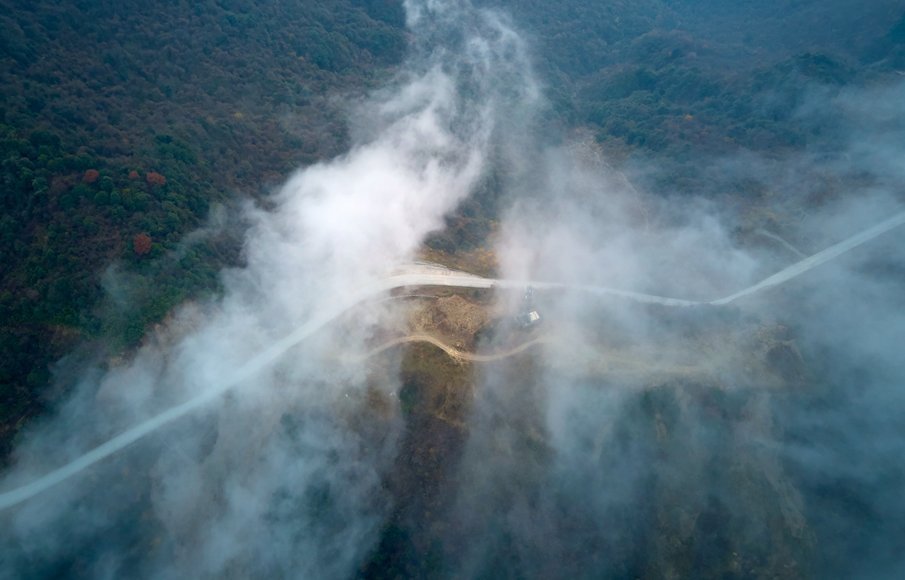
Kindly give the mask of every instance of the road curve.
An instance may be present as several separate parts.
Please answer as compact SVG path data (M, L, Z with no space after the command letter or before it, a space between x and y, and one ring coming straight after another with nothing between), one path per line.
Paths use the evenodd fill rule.
M807 258L806 254L802 252L786 240L778 235L764 229L760 228L754 231L754 233L766 238L770 239L784 247L790 252L799 258Z
M348 357L343 357L356 362L361 362L399 345L411 343L428 343L443 351L452 358L471 362L484 363L498 361L523 352L536 345L548 341L541 337L534 338L508 350L490 354L477 354L456 348L428 334L413 334L390 340L364 353Z
M287 351L356 305L392 289L409 286L442 286L462 288L524 288L527 284L540 289L570 289L608 296L615 296L639 302L669 306L724 305L766 289L786 282L905 223L905 211L835 245L795 263L758 283L728 296L708 301L698 301L666 297L610 288L547 282L488 279L422 264L419 273L401 273L390 276L363 290L354 299L331 310L323 311L285 337L276 341L241 367L231 381L218 385L127 430L67 464L25 485L0 494L0 510L14 506L68 479L87 468L173 421L182 417L235 388L275 362Z
M552 344L560 341L554 337L536 337L509 349L490 354L476 354L456 348L431 335L423 334L413 334L392 339L372 349L361 354L341 356L342 360L353 362L363 362L372 357L402 344L423 343L432 345L454 359L477 363L487 363L499 361L522 353L540 344ZM687 365L651 366L648 362L612 353L600 353L583 345L587 358L603 364L597 366L597 370L606 374L637 374L654 375L667 373L671 375L690 375L701 370L697 367Z
M385 279L386 290L406 286L443 286L463 288L509 288L522 289L529 285L537 289L556 290L576 290L606 296L615 296L637 302L670 306L726 305L741 298L784 283L804 273L870 241L889 231L905 224L905 211L851 237L797 262L753 285L727 296L710 300L693 300L656 295L606 287L526 280L489 279L435 267L428 268L426 272L396 274Z

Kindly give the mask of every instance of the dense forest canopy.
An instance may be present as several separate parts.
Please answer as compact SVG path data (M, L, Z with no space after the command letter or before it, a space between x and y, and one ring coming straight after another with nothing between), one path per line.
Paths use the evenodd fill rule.
M2 2L0 58L3 209L0 254L3 362L0 371L7 424L35 408L34 393L48 383L47 365L85 338L105 335L119 344L133 344L148 326L189 295L215 286L217 269L238 259L234 243L221 231L181 254L176 266L168 256L188 231L202 226L212 204L229 202L237 194L260 196L294 168L340 153L346 145L344 118L351 99L390 74L407 52L403 7L392 0L335 0L303 2L205 1L193 2ZM509 10L514 21L525 28L557 124L589 128L617 160L637 151L652 153L677 166L671 171L691 186L698 184L683 160L697 154L739 148L772 151L831 143L833 133L823 126L820 134L791 119L814 84L838 87L888 75L905 66L905 16L895 0L873 3L868 11L858 2L715 2L704 1L564 2L486 2ZM157 292L135 296L127 314L101 305L101 273L113 262L152 283ZM487 230L480 224L493 210L465 209L464 230L434 244L450 250ZM136 235L151 238L150 251L135 251Z
M134 344L149 325L191 294L216 286L216 271L237 259L235 244L219 232L172 255L186 233L205 224L211 204L228 203L238 194L262 196L294 168L341 152L346 143L343 100L354 98L403 57L406 47L401 5L382 2L318 2L303 7L289 2L209 2L150 3L106 2L3 2L0 40L2 99L0 110L3 179L0 259L3 359L0 370L4 419L7 426L37 406L36 393L48 382L48 365L83 339L103 335L119 344ZM128 285L137 288L126 313L99 304L103 271L112 263L122 261L133 276ZM139 250L135 241L151 239L150 249Z
M296 171L325 160L347 158L355 138L349 126L366 94L406 79L405 60L421 48L407 27L403 0L119 0L0 0L0 466L5 465L23 429L73 392L86 360L103 367L132 357L148 331L189 300L203 301L222 292L224 269L242 266L247 258L248 207L273 208L273 191ZM853 121L825 104L846 102L855 90L883 90L905 78L905 7L900 0L772 0L731 2L723 0L472 0L479 8L500 9L503 21L520 31L542 94L532 137L558 144L579 141L639 188L663 199L729 199L748 220L731 233L742 243L762 226L779 230L788 218L772 213L763 200L798 216L856 186L866 191L882 180L849 159ZM502 192L512 169L494 157L472 195L445 216L446 228L427 237L424 250L453 261L488 255L488 238L498 232ZM407 569L399 545L416 546L397 513L384 530L378 555L363 564L358 575L380 577L379 568L431 575L431 560ZM655 415L665 424L679 425L669 409L686 404L681 396L662 390L643 395L628 407L630 416ZM430 405L411 388L430 379L430 356L415 348L403 361L414 377L399 396L405 414ZM745 418L752 413L746 398L718 392L696 413ZM800 561L797 550L809 540L770 528L787 552L756 555L757 562ZM791 160L783 171L800 174L786 189L756 177L758 169ZM764 333L787 348L777 355L799 381L798 354L783 329ZM708 508L701 521L673 526L698 526L718 544L720 508ZM461 366L442 366L449 385L465 384ZM657 433L639 443L620 433L623 445L655 448ZM385 486L403 488L420 477L407 472ZM728 335L751 320L719 320ZM746 170L717 171L738 160L754 160ZM543 455L545 445L531 440L524 456ZM612 545L613 553L637 551L641 543ZM319 490L309 502L317 512L328 492ZM275 431L295 432L300 426L281 420ZM432 450L412 460L435 467ZM437 443L461 452L453 434ZM660 555L682 548L664 543L654 546ZM895 266L876 262L868 267L889 273ZM889 135L898 136L901 120L891 119ZM493 273L492 260L484 259L481 274ZM699 546L695 558L707 559L713 553ZM732 562L720 562L713 570L735 570ZM790 253L802 252L779 237ZM851 511L868 510L852 499Z
M3 360L0 372L7 426L36 406L34 394L49 381L48 364L85 338L105 335L117 344L134 344L147 326L189 295L215 287L217 269L238 259L234 241L223 230L171 258L183 235L205 223L211 204L228 203L237 194L260 196L294 168L341 152L347 143L344 117L354 96L390 75L407 51L403 7L392 0L332 0L303 2L205 1L193 2L2 2L0 58L3 207L0 255ZM840 87L884 78L905 67L905 16L896 0L872 3L869 10L856 2L741 2L696 1L592 2L565 0L558 2L485 2L509 10L514 21L526 30L556 124L589 128L616 160L642 151L675 166L660 181L701 185L687 161L694 155L747 148L764 152L833 146L833 129L798 123L793 117L814 86ZM112 263L152 283L156 292L135 296L127 314L100 305L102 272ZM434 244L447 249L479 240L490 211L465 207L464 230ZM137 235L151 240L150 249L136 251Z

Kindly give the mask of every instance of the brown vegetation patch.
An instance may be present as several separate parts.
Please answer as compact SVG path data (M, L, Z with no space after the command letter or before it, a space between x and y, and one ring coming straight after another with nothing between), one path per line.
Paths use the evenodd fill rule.
M431 333L443 337L450 344L458 349L473 349L475 342L475 336L479 330L487 324L489 317L486 307L470 301L458 294L439 298L429 303L422 309L414 314L411 323L413 332Z
M417 259L435 263L452 269L492 278L497 276L499 265L495 252L490 247L480 247L465 251L459 251L452 253L424 246L419 252Z

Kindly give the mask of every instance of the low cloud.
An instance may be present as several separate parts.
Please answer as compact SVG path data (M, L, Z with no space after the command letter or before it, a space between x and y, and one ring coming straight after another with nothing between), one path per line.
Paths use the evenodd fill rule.
M184 306L128 360L85 371L67 403L28 429L14 452L13 468L4 475L2 489L40 484L43 475L68 463L76 473L56 472L51 488L3 512L1 574L18 577L74 574L100 577L145 576L265 576L346 577L372 549L392 501L380 483L393 459L400 425L398 413L365 420L367 377L363 367L338 362L329 356L337 343L350 352L361 351L383 308L362 316L355 331L320 329L401 263L410 261L427 233L442 228L445 218L481 179L508 100L535 91L517 37L492 13L477 13L461 2L411 2L409 8L414 38L451 37L452 50L416 41L411 58L388 88L359 105L352 149L340 157L298 171L271 199L271 209L246 206L245 266L222 273L223 296L211 302ZM393 375L377 388L388 394L399 388Z
M575 576L832 575L890 577L901 568L903 453L903 312L901 231L893 230L800 277L723 306L641 302L588 290L595 286L704 303L733 293L902 211L902 84L816 95L799 113L802 120L838 117L839 148L770 159L750 153L697 161L708 187L701 191L649 192L635 176L657 174L655 158L617 170L587 138L545 134L537 113L545 106L522 40L503 17L456 0L406 1L413 55L388 86L353 107L352 146L343 156L297 171L272 198L270 207L245 206L244 267L222 272L222 297L182 307L128 359L84 369L68 402L27 429L0 489L25 490L62 465L77 465L41 493L14 501L0 514L0 573L16 578L55 575L231 577L263 576L346 577L361 574L390 531L428 545L417 568L441 576ZM368 341L399 314L388 300L348 314L349 305L381 289L381 279L414 257L423 240L494 171L504 200L495 245L502 279L561 284L564 288L498 293L510 342L543 334L531 350L478 368L461 441L436 489L445 495L437 513L420 513L400 525L393 514L406 499L391 485L410 431L395 395L402 387L395 361L374 380L362 363L338 358L336 352L366 352ZM527 305L541 313L539 332L512 322ZM367 403L373 391L393 403L377 414ZM491 332L478 348L501 347Z

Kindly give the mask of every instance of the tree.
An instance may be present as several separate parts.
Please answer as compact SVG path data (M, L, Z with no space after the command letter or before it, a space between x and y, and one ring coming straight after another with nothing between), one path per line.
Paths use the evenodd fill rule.
M166 184L166 177L159 173L151 171L146 176L146 182L152 185L162 186Z
M149 253L152 247L152 239L148 234L144 233L139 233L133 237L133 249L136 255L143 256Z

